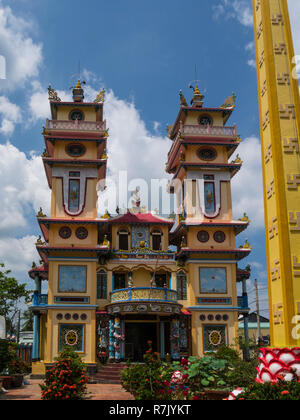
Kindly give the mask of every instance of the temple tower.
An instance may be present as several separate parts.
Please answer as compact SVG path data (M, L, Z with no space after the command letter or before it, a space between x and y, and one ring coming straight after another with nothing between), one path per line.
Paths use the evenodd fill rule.
M238 313L248 313L248 305L246 295L244 301L238 300L236 284L237 278L237 262L250 254L251 248L247 241L241 248L236 247L236 236L248 227L249 221L246 215L238 221L234 221L232 217L231 178L241 169L242 161L238 155L235 160L229 161L241 141L235 126L231 127L226 124L235 107L235 96L230 97L223 105L217 108L203 107L204 97L196 85L190 107L181 91L179 113L174 125L168 128L169 136L173 143L168 155L167 172L173 176L170 186L170 192L176 194L177 210L176 222L171 232L171 242L177 246L177 265L185 271L189 280L186 307L192 314L192 327L193 355L202 355L207 352L215 351L220 345L233 344L237 335Z
M300 112L299 88L294 61L294 52L287 4L287 0L253 0L256 51L257 63L259 109L260 113L265 215L266 242L270 311L271 345L275 347L295 346L300 344L300 337L295 336L295 316L300 314L300 204L299 186L300 182L299 135Z
M81 355L85 363L93 370L96 365L96 325L97 293L96 274L99 254L107 251L107 247L98 246L97 191L97 183L106 178L106 146L107 138L106 123L103 119L104 90L100 93L94 102L84 102L84 91L79 80L73 90L73 102L63 102L49 86L49 96L52 120L47 120L43 133L46 147L43 158L48 183L51 190L51 214L48 218L41 210L37 216L44 238L44 242L40 236L36 245L42 260L42 267L33 269L31 273L37 281L35 299L31 308L35 316L35 336L33 374L43 369L38 361L43 360L44 366L50 365L65 345L72 348ZM40 271L48 274L48 297L41 295L40 278Z

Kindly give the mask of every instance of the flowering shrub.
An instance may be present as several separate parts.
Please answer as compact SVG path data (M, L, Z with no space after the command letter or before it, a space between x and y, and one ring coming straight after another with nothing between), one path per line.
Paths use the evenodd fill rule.
M0 339L0 374L6 369L7 369L11 362L15 359L16 355L13 349L13 344L11 343L7 340Z
M8 366L8 371L10 375L21 374L25 374L29 372L31 368L18 357L16 356L14 360L12 360Z
M45 384L40 386L42 391L42 400L82 400L86 393L86 389L87 377L85 373L85 367L79 356L71 350L65 349L56 360L55 365L47 372Z
M271 382L263 384L255 382L251 385L241 394L235 399L240 400L266 400L270 401L281 400L300 400L300 379L295 374L293 380L289 382L285 382L283 378L276 381Z
M136 400L169 400L172 393L170 389L170 383L163 378L161 373L162 363L158 353L152 351L152 342L148 341L149 348L144 356L144 364L132 364L128 363L126 368L122 371L122 383L124 388L134 396Z

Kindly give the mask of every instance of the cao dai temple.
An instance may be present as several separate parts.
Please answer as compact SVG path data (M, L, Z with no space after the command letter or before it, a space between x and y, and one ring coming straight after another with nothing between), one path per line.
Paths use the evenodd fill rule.
M174 125L168 128L171 147L169 152L166 170L172 177L168 189L171 194L175 194L179 211L175 217L165 218L143 210L137 192L131 209L112 218L107 212L101 219L97 215L97 183L106 178L108 132L103 118L104 90L92 103L84 101L84 92L79 80L73 91L73 102L62 102L53 89L48 88L52 120L47 120L43 133L46 148L43 154L43 162L51 194L51 213L48 218L40 209L37 218L42 233L36 245L41 258L41 266L34 266L29 273L36 285L32 307L34 318L33 375L44 374L47 366L51 365L63 347L67 346L79 353L91 372L95 371L99 357L118 362L122 360L142 361L148 340L153 341L153 349L161 354L162 358L177 360L184 355L201 356L226 344L233 344L238 335L238 318L243 314L246 327L248 311L246 283L250 273L238 267L238 263L252 251L248 242L241 246L236 245L236 236L246 229L249 223L247 216L235 221L232 216L231 179L240 170L242 163L239 157L232 161L232 156L241 142L236 127L226 125L235 107L235 96L229 98L221 107L205 109L202 96L197 85L190 105L180 92L180 109ZM42 280L48 280L48 294L42 294ZM237 296L237 282L243 282L243 296Z

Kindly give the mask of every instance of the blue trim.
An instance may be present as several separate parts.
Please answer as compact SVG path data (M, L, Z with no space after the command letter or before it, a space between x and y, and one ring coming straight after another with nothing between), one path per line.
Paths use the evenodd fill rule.
M114 272L112 274L112 291L116 290L115 289L115 285Z
M121 358L122 360L125 359L125 341L121 341ZM121 334L125 336L125 320L121 320Z

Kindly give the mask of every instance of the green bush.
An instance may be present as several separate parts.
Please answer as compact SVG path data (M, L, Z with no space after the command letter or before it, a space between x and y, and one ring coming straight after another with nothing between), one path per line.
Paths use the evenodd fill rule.
M248 387L244 393L240 394L237 398L237 400L263 400L267 401L286 400L300 400L300 383L298 378L295 374L293 381L287 382L281 380L277 383L264 383L266 384L255 383L255 382Z
M238 360L229 367L225 377L226 385L232 389L237 387L241 387L243 388L247 387L252 384L256 377L257 373L256 367L258 366L258 360L254 360L249 362Z
M0 339L0 375L6 368L7 370L9 366L12 361L16 358L16 354L13 349L14 345L7 340Z
M47 372L45 384L40 386L42 391L42 400L80 400L84 399L86 392L86 388L87 378L85 370L85 366L78 354L69 349L65 349L56 360L55 365Z

